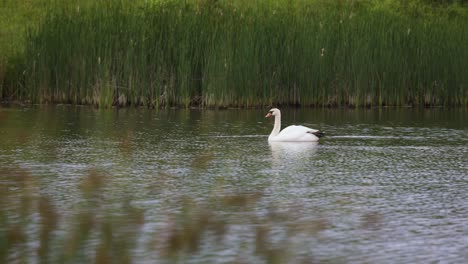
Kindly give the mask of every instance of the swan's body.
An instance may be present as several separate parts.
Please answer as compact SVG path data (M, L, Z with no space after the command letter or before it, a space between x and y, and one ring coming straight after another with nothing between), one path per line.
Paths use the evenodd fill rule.
M272 108L265 117L269 117L273 116L275 117L274 126L272 131L268 139L269 142L276 142L280 141L285 142L315 142L319 140L324 134L318 130L313 129L303 126L292 125L285 128L281 131L281 115L280 110L276 108Z

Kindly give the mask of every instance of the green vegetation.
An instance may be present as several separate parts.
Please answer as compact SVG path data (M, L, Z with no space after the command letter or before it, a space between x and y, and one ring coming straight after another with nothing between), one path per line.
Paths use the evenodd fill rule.
M95 4L51 4L38 26L32 27L26 37L24 50L3 79L1 94L5 99L49 103L92 104L107 107L114 105L142 105L150 107L160 107L169 105L214 107L289 104L308 106L348 106L421 105L468 106L468 51L465 47L468 42L468 8L460 0L449 4L444 1L327 1L323 0L297 1L280 0L260 1L223 1L203 0L169 1L100 1Z

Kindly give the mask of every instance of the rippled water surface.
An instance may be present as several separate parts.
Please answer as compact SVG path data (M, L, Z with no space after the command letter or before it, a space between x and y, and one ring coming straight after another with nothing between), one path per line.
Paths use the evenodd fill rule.
M259 254L259 243L266 240L270 250L282 249L284 262L327 261L334 263L459 263L468 261L468 112L464 110L420 109L282 109L283 125L301 124L324 131L327 135L318 143L282 143L268 144L267 137L273 127L272 120L263 118L268 110L171 110L161 111L132 109L100 110L84 107L58 107L0 108L0 179L4 184L20 170L33 176L39 194L48 197L63 219L72 214L84 199L79 187L84 177L92 171L98 171L108 176L102 193L105 198L104 208L117 208L126 202L143 211L144 220L131 253L135 261L150 263L156 259L164 260L163 242L153 247L145 246L157 237L165 237L174 216L184 212L186 203L204 208L225 223L224 236L218 241L209 233L204 235L198 248L185 254L179 261L196 263L271 262L265 254ZM32 235L25 249L33 260L37 245ZM227 197L234 197L234 207L219 202ZM238 206L235 199L246 199L248 206ZM15 259L15 249L11 249L7 259ZM68 226L64 224L58 229L66 233ZM35 233L33 220L28 232Z

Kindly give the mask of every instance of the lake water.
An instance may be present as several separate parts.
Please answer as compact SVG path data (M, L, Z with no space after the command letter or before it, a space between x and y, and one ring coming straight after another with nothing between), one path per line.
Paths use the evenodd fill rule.
M109 212L91 222L102 223L107 217L124 220L128 215L127 206L139 211L142 218L138 225L126 224L128 240L132 240L128 254L136 262L164 261L186 263L299 263L306 262L357 263L460 263L468 261L468 110L460 109L282 109L283 125L301 124L324 131L327 135L318 143L268 143L267 138L273 126L273 120L264 118L268 109L252 110L168 110L160 111L141 109L99 110L87 107L55 106L57 107L0 107L0 178L4 201L1 208L3 216L2 238L12 239L5 230L23 221L26 237L14 246L2 244L2 259L15 262L25 258L33 262L39 261L36 252L40 246L42 208L23 214L14 212L23 204L14 198L26 194L18 191L14 178L28 175L35 197L46 197L59 216L55 231L49 236L51 260L63 249L61 242L69 240L74 226L72 219L90 199L84 196L83 180L93 174L105 175L105 184L99 191L99 211ZM102 228L93 224L91 235L84 240L82 259L93 258ZM172 237L178 229L180 237L198 244L185 244ZM194 223L204 232L192 237ZM219 234L207 226L220 226ZM168 249L178 250L177 254L167 253ZM114 234L114 242L120 237Z

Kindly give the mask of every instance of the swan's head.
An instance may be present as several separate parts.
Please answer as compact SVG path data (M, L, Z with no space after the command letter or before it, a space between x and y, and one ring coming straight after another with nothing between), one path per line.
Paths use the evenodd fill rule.
M280 110L276 108L272 108L272 110L271 108L265 117L278 116L280 115Z

